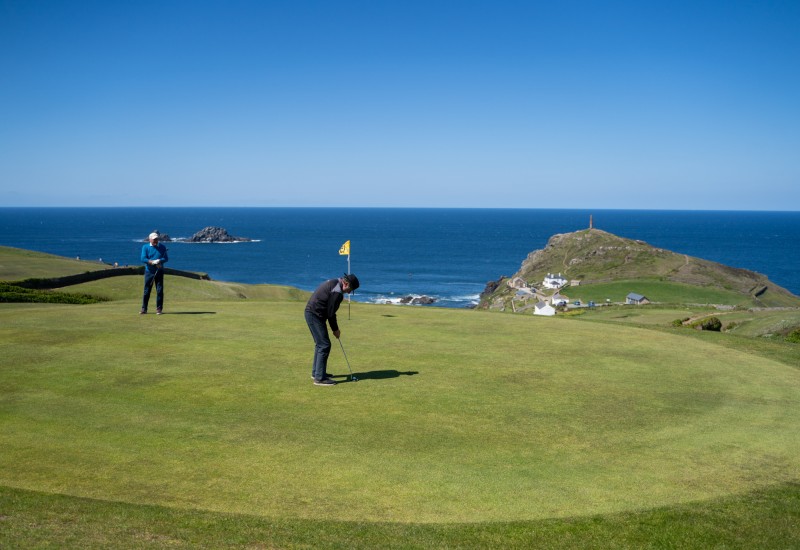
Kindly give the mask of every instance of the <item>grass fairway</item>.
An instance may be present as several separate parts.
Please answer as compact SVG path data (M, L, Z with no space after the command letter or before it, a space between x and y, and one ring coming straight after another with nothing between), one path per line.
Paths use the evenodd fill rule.
M277 525L331 525L356 521L370 525L488 525L625 514L752 494L771 486L793 486L800 471L800 370L779 360L676 333L617 325L455 310L353 304L351 321L345 305L340 312L344 346L359 381L328 388L313 387L310 378L311 338L302 316L303 301L169 301L165 316L138 316L135 300L83 306L0 304L0 485L15 496L30 491L178 510L259 518ZM343 376L348 369L335 342L329 370Z

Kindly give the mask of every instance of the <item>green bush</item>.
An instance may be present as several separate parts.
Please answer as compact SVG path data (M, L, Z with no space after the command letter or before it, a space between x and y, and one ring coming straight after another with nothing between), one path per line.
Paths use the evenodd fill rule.
M73 304L92 304L107 301L107 299L87 294L74 294L50 291L30 289L19 287L5 283L0 283L0 302L11 303L50 303Z
M716 317L712 317L705 319L701 322L700 326L701 330L708 331L717 331L717 332L721 331L722 324L720 320Z
M722 325L721 321L716 317L708 317L693 321L690 326L695 329L707 331L721 331Z
M800 343L800 328L797 328L793 330L786 336L786 340L787 342L796 343Z

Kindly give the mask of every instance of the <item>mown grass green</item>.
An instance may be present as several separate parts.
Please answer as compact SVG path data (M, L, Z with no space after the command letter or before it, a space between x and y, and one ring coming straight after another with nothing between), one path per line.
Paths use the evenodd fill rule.
M4 350L4 384L11 402L4 415L2 482L14 486L98 498L278 517L338 519L343 508L365 520L435 522L517 520L614 512L745 492L769 482L792 480L800 436L786 436L800 420L798 371L771 361L675 336L605 325L426 309L357 305L353 320L344 322L344 341L360 382L322 389L309 384L310 341L302 319L302 302L186 303L188 315L140 316L118 303L76 307L40 305L24 312L22 306L2 309ZM332 372L346 374L342 357L333 355Z
M350 321L342 310L343 342L359 381L321 389L310 382L311 339L302 317L303 299L244 299L226 293L203 299L207 282L186 280L185 300L171 277L165 316L136 315L140 278L130 276L133 298L95 305L1 304L0 310L0 487L0 532L10 546L104 546L112 532L123 545L398 547L465 546L528 546L537 540L553 547L680 545L720 534L733 545L765 539L775 548L796 545L800 462L800 375L794 345L683 331L465 311L354 304ZM348 370L338 349L332 350L331 369L344 382Z

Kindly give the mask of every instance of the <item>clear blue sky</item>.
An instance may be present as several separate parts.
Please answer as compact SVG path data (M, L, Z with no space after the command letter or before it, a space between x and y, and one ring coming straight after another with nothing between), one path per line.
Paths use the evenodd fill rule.
M354 1L0 0L0 204L11 206L383 206L800 210L800 5L799 1L560 1L380 0Z

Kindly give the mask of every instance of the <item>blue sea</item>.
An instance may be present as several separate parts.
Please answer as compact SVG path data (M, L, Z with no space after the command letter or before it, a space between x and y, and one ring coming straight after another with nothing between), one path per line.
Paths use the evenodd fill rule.
M213 244L167 243L171 268L208 273L212 279L255 284L262 283L289 285L312 291L320 282L348 271L347 257L337 253L344 242L351 240L350 269L361 279L361 287L352 299L366 302L396 302L404 296L430 296L438 307L468 307L474 305L487 282L515 273L530 252L543 248L552 235L588 228L592 216L594 227L627 238L638 239L658 247L765 274L777 284L800 296L800 212L515 209L333 208L0 208L0 244L111 264L138 265L142 242L153 229L176 238L187 238L206 226L222 226L232 235L250 238L255 242Z

